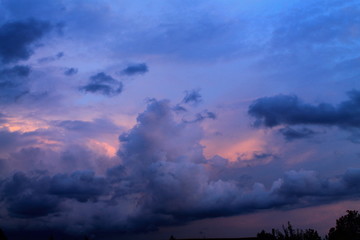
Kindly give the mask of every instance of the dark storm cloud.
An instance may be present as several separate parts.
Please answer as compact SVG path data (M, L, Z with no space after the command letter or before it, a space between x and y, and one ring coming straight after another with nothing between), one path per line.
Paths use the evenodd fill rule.
M28 66L18 65L11 68L5 68L0 71L0 103L10 103L18 100L25 95L29 94L29 84L28 77L32 69Z
M354 90L347 93L349 99L335 106L327 103L322 103L317 105L313 105L305 103L295 96L289 95L279 95L272 97L266 97L257 99L249 106L248 113L256 119L255 124L258 126L273 127L281 125L288 125L307 124L331 126L337 126L347 128L347 127L360 128L360 91Z
M196 89L197 90L193 89L195 90L187 91L185 92L185 96L182 101L185 104L191 104L195 105L201 102L202 101L202 97L200 93L200 90Z
M103 72L101 72L97 74L90 77L90 82L86 85L81 87L80 90L91 93L96 93L111 97L118 95L122 92L123 88L123 83L117 80L116 80L109 75L108 75Z
M76 68L69 68L64 71L64 75L68 76L72 76L78 73L78 69Z
M29 66L22 65L18 65L11 68L6 68L1 70L0 73L0 79L6 78L17 77L24 77L28 76L31 70Z
M172 106L165 100L159 101L152 99L143 113L139 114L136 125L118 138L122 144L117 154L121 160L119 164L109 169L105 177L101 177L90 171L80 171L50 174L46 172L18 172L0 181L1 205L7 210L3 213L12 219L28 218L32 220L29 229L37 227L39 217L50 226L57 229L71 228L73 233L79 231L77 223L82 222L81 232L143 232L155 230L159 227L167 225L182 224L192 220L213 217L227 216L252 212L264 209L288 209L344 200L358 197L360 173L359 169L350 169L342 175L330 178L321 177L315 171L289 171L270 185L243 179L236 170L231 175L222 173L216 170L231 168L227 159L206 159L200 142L204 135L198 123L188 124L176 119ZM94 131L99 125L94 124L94 129L89 122L75 121L64 121L57 124L70 131ZM254 152L254 161L272 161L276 156L263 152ZM71 157L70 162L74 166L76 158L85 158L89 156L82 153Z
M94 172L90 171L79 171L71 174L58 174L52 177L49 184L49 189L48 193L62 198L72 198L77 200L80 202L85 202L89 200L96 200L100 196L106 193L108 190L107 181L103 178L95 176Z
M96 201L99 196L106 194L108 190L107 183L104 178L96 177L94 173L90 171L79 171L71 174L57 174L52 177L42 173L29 175L29 176L22 172L18 172L3 181L0 187L2 196L1 200L6 203L9 214L14 217L21 218L31 218L42 217L62 210L61 207L61 202L67 199L73 199L82 202L86 202L90 200Z
M120 74L130 76L140 74L144 74L149 71L148 68L148 66L144 63L139 63L137 64L133 64L129 65L124 69L120 72Z
M8 210L11 216L19 218L33 218L46 216L50 214L55 213L59 211L59 201L56 197L45 195L23 194L25 195L18 196L9 203Z
M288 127L283 128L279 129L279 132L284 136L287 141L290 141L298 139L308 138L313 137L316 133L316 132L308 128L304 128L296 129Z
M7 208L10 216L21 218L31 218L45 216L52 213L57 212L59 207L59 200L55 197L46 194L47 184L47 179L42 178L38 179L37 177L30 178L23 173L19 172L14 174L13 176L5 180L2 184L1 188L1 192L3 199L7 204Z
M20 60L27 60L33 53L33 44L42 38L45 34L51 30L51 25L47 22L41 21L33 19L30 19L26 21L18 21L10 22L3 24L0 28L0 58L3 63L7 63L16 62Z

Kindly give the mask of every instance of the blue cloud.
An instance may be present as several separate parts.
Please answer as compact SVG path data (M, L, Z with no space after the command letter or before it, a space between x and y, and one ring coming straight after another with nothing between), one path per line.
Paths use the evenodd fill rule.
M108 75L103 72L101 72L97 74L90 77L90 82L84 86L80 87L80 91L81 90L88 93L96 93L107 96L112 97L119 95L122 91L123 89L123 85L121 81L116 80L109 75Z
M16 62L20 60L27 60L32 55L33 51L33 44L42 38L45 34L51 30L51 26L48 22L31 19L26 21L18 21L10 22L3 24L0 28L0 58L3 63L7 63Z
M139 63L137 64L132 64L128 65L125 69L124 68L121 72L122 75L126 75L130 76L140 74L144 74L149 71L148 68L148 66L144 63Z

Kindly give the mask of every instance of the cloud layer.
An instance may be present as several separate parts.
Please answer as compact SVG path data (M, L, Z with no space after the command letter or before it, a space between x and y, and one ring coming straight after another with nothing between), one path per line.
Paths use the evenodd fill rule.
M305 103L295 96L287 95L279 95L272 97L259 98L249 106L248 113L256 119L255 125L259 126L272 127L280 125L290 125L307 124L331 126L360 128L360 92L355 90L348 92L348 97L349 99L340 103L336 106L326 103L322 103L317 105L313 105Z
M2 209L5 219L10 218L13 225L20 224L21 219L32 219L28 229L41 229L44 219L50 229L68 234L87 234L105 231L114 232L146 232L165 225L182 223L197 219L226 216L252 212L262 209L285 209L315 205L355 197L359 189L360 170L354 167L341 175L333 178L320 177L315 171L290 171L267 187L262 183L256 182L250 185L243 185L241 178L229 178L217 173L216 169L231 167L230 161L220 161L205 158L200 142L203 132L197 122L191 123L176 120L172 107L167 100L158 101L153 99L149 103L146 110L137 117L137 125L119 137L121 144L118 154L121 163L108 169L106 175L97 177L93 171L80 171L50 174L46 172L17 172L2 180L0 185ZM73 131L96 131L96 123L93 130L91 123L65 122L55 123L60 127ZM81 227L77 228L76 222L81 222ZM68 225L64 231L64 224Z

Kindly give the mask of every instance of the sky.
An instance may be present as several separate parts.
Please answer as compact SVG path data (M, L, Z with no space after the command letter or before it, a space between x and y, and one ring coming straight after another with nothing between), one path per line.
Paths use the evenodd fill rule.
M86 235L91 239L166 240L172 235L178 238L237 237L254 236L263 229L279 228L288 221L298 228L316 228L323 236L348 209L358 210L360 192L360 2L356 0L343 1L335 0L303 1L217 0L121 0L0 0L0 227L12 240L34 235L39 239L57 238L80 239Z

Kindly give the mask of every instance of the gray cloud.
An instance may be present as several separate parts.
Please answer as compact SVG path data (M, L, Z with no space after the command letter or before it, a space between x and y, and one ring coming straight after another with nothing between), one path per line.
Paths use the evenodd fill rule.
M148 66L144 63L140 63L136 64L131 64L129 65L119 73L123 75L131 76L139 74L144 74L149 71L148 68Z
M330 126L348 127L359 128L360 126L360 91L354 90L347 93L349 99L340 103L336 106L326 103L322 103L317 105L313 105L302 102L297 96L279 95L272 97L266 97L257 99L249 106L248 113L256 119L255 124L258 126L273 127L280 125L287 125L308 124Z
M51 30L51 25L47 22L32 19L25 21L18 21L10 22L3 24L0 28L0 58L3 63L7 63L16 62L20 60L26 60L32 55L33 51L33 44L43 37L45 34Z
M108 191L106 181L100 177L95 177L93 172L87 171L79 171L71 174L57 174L51 177L40 173L32 176L28 176L22 172L18 172L3 182L1 186L1 191L3 198L7 205L8 212L12 216L20 218L33 218L46 216L57 212L61 210L61 202L65 199L75 199L80 202L86 202L90 200L96 201L97 197L106 193Z
M123 85L121 81L116 80L109 75L108 75L103 72L101 72L97 74L90 77L90 82L86 85L80 87L80 90L91 93L96 93L107 96L112 97L119 95L122 91L123 89Z
M21 65L17 65L10 68L4 68L0 70L0 103L9 103L14 102L18 100L29 93L30 91L29 81L28 77L32 69L28 66Z
M309 138L313 137L316 133L316 132L308 128L302 128L296 129L288 127L283 128L279 129L279 132L284 136L287 141L290 141L298 139Z
M108 188L106 180L103 178L95 176L94 172L90 171L78 171L71 174L58 174L54 176L50 179L49 194L57 196L63 198L71 198L75 199L80 202L85 202L91 200L95 201L98 197L107 193L109 189Z
M76 68L69 68L64 71L64 75L68 76L72 76L78 73L78 69Z
M187 104L191 104L195 105L201 102L202 101L202 97L199 89L195 89L190 91L185 91L185 95L182 101L182 103Z
M152 99L143 113L139 114L136 125L130 130L119 137L121 144L118 154L121 163L109 168L105 176L98 176L92 171L63 172L51 174L47 172L18 172L0 180L1 206L6 210L3 214L16 224L19 219L25 218L32 219L28 229L41 229L41 222L46 221L48 227L64 232L66 228L67 233L127 232L143 232L155 230L161 226L184 223L196 219L225 216L247 213L265 209L288 209L338 201L357 197L359 189L360 170L355 168L335 177L320 177L315 171L288 171L279 179L267 185L239 176L239 172L249 172L236 167L231 175L217 170L231 168L228 159L205 159L203 151L203 147L200 142L204 135L198 123L189 124L176 120L175 114L169 101ZM92 131L91 123L79 121L58 122L58 126L73 131ZM276 156L262 152L254 152L255 161L273 160ZM68 157L73 166L76 158L85 158L89 156L82 153ZM77 222L82 222L79 228Z

